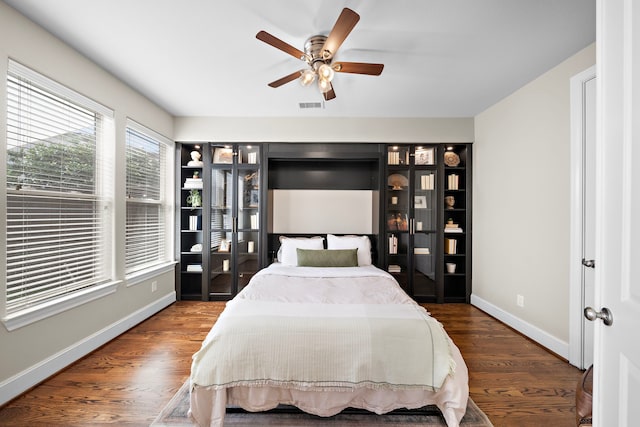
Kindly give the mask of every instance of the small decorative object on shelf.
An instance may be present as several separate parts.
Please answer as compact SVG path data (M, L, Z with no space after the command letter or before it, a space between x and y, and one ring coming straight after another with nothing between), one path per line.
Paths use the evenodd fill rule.
M446 265L447 273L451 274L455 273L456 269L456 264L454 263L446 263Z
M216 147L214 152L213 163L220 164L229 164L233 163L233 148L228 148Z
M199 244L195 244L190 248L190 252L197 253L201 253L202 251L202 244L198 243Z
M453 209L455 204L455 200L454 196L445 196L445 203L446 209Z
M434 165L434 147L429 148L417 147L415 151L415 165Z
M392 187L392 190L402 190L402 189L407 187L409 183L408 178L405 176L401 174L393 174L388 176L388 185Z
M230 250L229 240L223 239L220 242L219 248L219 252L229 252Z
M400 273L401 271L401 266L392 264L388 266L388 272L391 273Z
M459 224L453 222L453 219L450 218L445 225L445 229L444 232L447 233L461 233L463 232L462 228L459 227Z
M204 163L201 160L201 156L200 152L193 150L195 151L191 151L190 156L192 160L190 160L187 164L187 166L200 167L202 167Z
M186 200L187 204L191 206L192 209L197 207L201 207L202 205L202 197L200 192L196 189L191 189L189 195L188 195Z
M225 272L228 272L230 268L230 263L229 259L224 259L223 262L222 266L222 270Z
M401 231L408 231L408 220L406 214L399 213L395 214L391 213L389 216L387 223L388 230Z
M453 167L457 167L460 163L460 158L455 152L451 151L446 151L444 154L444 162L446 166Z

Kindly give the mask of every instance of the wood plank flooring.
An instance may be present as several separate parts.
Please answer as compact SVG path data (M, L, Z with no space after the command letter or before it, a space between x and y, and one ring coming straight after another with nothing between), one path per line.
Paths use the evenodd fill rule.
M101 425L148 426L189 375L191 358L224 307L222 302L191 302L181 301L172 305L16 399L0 408L0 426L74 426ZM428 310L441 321L462 352L470 372L470 395L496 426L575 426L574 404L576 384L581 375L580 371L474 307L464 304L425 304Z

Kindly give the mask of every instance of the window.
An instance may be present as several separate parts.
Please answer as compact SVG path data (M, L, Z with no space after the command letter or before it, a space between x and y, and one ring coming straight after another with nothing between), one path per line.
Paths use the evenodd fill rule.
M108 172L112 169L106 147L113 147L113 111L15 62L10 60L7 77L7 145L6 194L7 198L6 247L6 294L5 319L42 308L57 306L55 313L75 297L106 288L112 282L113 276L111 241L112 180Z
M171 246L173 206L166 194L172 194L171 175L167 161L170 156L172 141L134 122L129 119L126 130L126 235L125 268L128 276L172 261Z

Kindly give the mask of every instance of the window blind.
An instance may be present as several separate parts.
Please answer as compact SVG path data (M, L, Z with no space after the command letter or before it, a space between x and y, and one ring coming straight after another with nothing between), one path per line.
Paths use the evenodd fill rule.
M172 206L165 195L170 193L168 182L170 176L168 160L171 141L129 119L126 130L126 190L127 194L126 213L126 236L125 265L127 275L170 261L170 243Z
M10 60L7 77L7 158L6 181L7 188L6 295L6 313L10 314L47 303L84 289L111 281L112 271L110 251L107 235L111 227L109 211L110 203L109 180L105 179L102 150L99 143L103 138L107 128L112 125L113 111L15 62Z

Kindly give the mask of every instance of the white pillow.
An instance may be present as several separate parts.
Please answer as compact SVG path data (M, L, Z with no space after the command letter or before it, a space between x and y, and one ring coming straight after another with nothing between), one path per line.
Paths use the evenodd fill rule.
M298 265L296 248L305 249L315 249L319 250L324 249L324 238L319 236L308 238L293 238L282 236L280 238L281 245L278 251L278 259L283 265L294 266Z
M327 238L327 247L329 250L334 249L357 249L358 266L367 266L372 264L371 253L371 244L368 236L357 236L353 235L345 236L336 236L328 233Z

